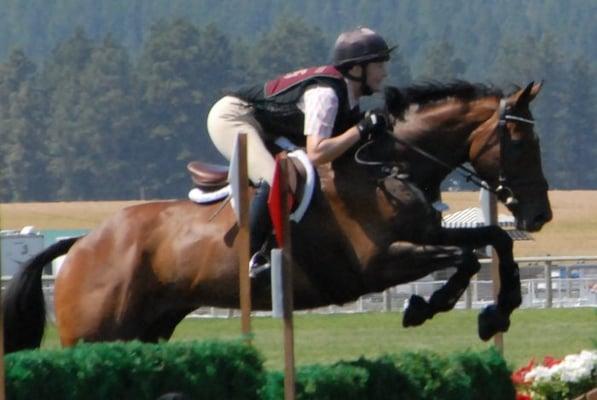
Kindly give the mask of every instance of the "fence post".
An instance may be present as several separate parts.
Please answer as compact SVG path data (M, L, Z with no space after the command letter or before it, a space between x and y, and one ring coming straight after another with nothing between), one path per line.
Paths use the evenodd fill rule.
M270 211L272 211L272 220L278 244L281 248L281 262L280 274L282 294L282 314L284 322L284 351L285 357L284 380L284 400L295 400L295 364L294 357L293 302L294 293L292 279L292 259L291 232L288 205L289 190L288 185L288 159L284 152L276 156L276 165L274 181L271 189L270 204Z
M552 286L552 276L551 278L552 263L551 261L547 261L545 265L545 276L546 298L546 308L552 308L553 299Z
M241 315L241 332L249 344L251 340L251 284L248 272L250 246L249 241L249 228L248 224L249 216L248 172L247 149L247 133L238 133L234 148L229 177L231 184L237 222L239 229L237 240L237 247L239 262L239 291Z
M495 195L488 192L487 190L481 189L481 206L485 216L485 222L489 225L498 225L497 206L497 199ZM493 285L493 297L494 303L497 303L498 296L500 288L500 282L499 259L495 248L491 248L491 274ZM497 332L494 337L494 344L501 354L503 354L504 348L504 340L502 332Z
M391 293L392 288L389 288L385 290L383 294L384 296L384 311L387 312L391 312L392 308Z
M465 309L470 310L472 307L472 289L470 283L465 292Z

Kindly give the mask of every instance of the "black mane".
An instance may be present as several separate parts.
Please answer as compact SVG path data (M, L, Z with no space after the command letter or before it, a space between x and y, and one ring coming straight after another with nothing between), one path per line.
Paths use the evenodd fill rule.
M386 104L390 112L395 115L401 116L408 106L412 104L425 105L437 101L452 97L468 101L484 97L503 97L502 90L493 86L479 83L472 83L460 80L456 80L448 83L442 83L434 81L417 83L405 88L387 87L385 91Z

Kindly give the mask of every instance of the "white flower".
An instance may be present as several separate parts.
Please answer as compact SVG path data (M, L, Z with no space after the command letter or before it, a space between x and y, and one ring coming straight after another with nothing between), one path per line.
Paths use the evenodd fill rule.
M583 379L591 376L591 372L597 367L597 351L584 350L579 354L567 355L563 361L549 368L544 366L538 366L534 368L525 375L525 382L533 381L533 385L558 378L565 382L577 382Z

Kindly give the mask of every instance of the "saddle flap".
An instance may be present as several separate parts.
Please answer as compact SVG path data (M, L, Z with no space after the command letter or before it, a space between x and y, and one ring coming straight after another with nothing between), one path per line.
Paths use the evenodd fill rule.
M191 176L191 178L194 184L200 187L207 188L216 188L221 187L227 184L228 170L227 166L208 163L197 161L192 161L187 164L187 169Z

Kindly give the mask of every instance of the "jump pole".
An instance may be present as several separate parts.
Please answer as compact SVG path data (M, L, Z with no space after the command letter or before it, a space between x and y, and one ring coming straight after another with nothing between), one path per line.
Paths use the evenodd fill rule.
M481 205L487 225L498 225L497 208L497 199L495 195L482 188L481 190ZM499 257L495 249L491 246L491 272L493 292L493 302L497 304L500 287ZM503 332L499 332L494 335L494 345L502 355L504 350Z
M246 342L251 344L251 284L248 269L250 257L249 230L249 207L248 184L247 139L246 133L238 133L233 151L233 155L230 168L229 181L232 186L232 194L233 204L239 229L237 240L237 247L239 263L239 291L241 315L241 332Z
M4 356L4 339L3 334L4 330L3 313L3 307L0 307L0 400L5 400L5 379ZM0 287L0 305L2 302L2 291ZM0 277L1 275L1 266L0 264Z
M284 395L284 400L295 400L295 370L294 347L293 316L293 285L292 280L291 233L290 229L288 199L289 192L287 174L288 168L288 157L284 154L277 157L276 173L279 185L278 190L272 187L272 193L277 204L269 204L273 211L272 219L278 244L281 248L272 250L272 313L274 317L282 317L284 322L284 352L285 356Z

